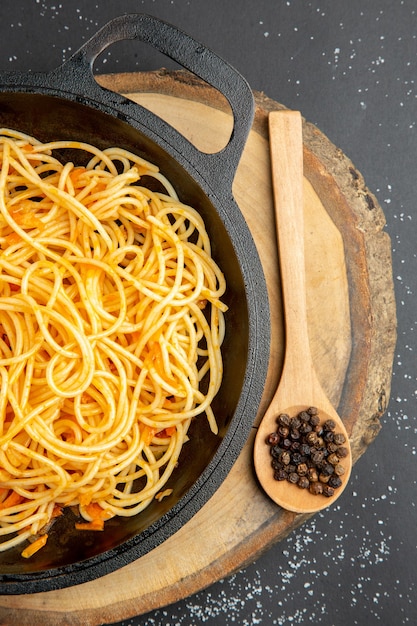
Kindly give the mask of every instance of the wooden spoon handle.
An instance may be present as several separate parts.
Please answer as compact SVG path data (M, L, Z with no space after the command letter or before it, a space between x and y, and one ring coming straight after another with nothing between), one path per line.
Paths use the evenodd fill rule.
M312 370L311 358L308 335L304 245L303 184L303 153L302 120L300 111L284 110L271 112L269 116L270 148L274 201L283 298L285 313L286 349L283 374L294 380L304 381L308 389Z
M296 340L300 336L305 349L306 294L304 243L303 184L302 119L299 111L286 110L269 113L270 147L274 200L281 275L287 335L287 339Z

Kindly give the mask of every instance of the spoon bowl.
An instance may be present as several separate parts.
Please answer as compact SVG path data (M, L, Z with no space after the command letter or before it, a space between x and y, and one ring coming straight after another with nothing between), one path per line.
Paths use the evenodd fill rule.
M285 332L286 342L284 364L278 387L258 429L254 445L254 467L261 486L274 502L286 509L298 513L314 513L331 505L342 493L349 479L352 465L352 458L348 435L342 420L328 399L316 375L309 346L305 273L303 201L303 157L302 120L299 111L284 110L271 112L269 116L270 146L276 226L285 317ZM331 496L317 495L285 480L275 480L271 461L270 446L267 442L267 437L277 429L277 416L283 412L292 417L310 407L317 409L321 424L330 419L335 422L335 432L343 434L348 454L339 461L343 468L342 483Z

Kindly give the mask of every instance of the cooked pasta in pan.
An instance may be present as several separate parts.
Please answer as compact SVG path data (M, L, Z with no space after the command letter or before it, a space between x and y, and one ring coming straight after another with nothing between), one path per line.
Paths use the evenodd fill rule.
M165 486L175 468L192 419L204 413L213 432L218 428L210 405L222 382L221 346L224 334L224 305L221 300L226 288L223 275L212 257L209 237L198 211L180 202L170 182L150 163L120 148L102 149L75 141L58 141L45 144L19 132L1 128L0 135L0 551L24 543L23 556L28 557L45 544L49 525L67 507L77 507L80 517L78 529L101 530L109 517L138 515L153 499L170 495ZM64 150L81 156L67 161L58 157ZM159 191L151 191L150 179L158 184Z

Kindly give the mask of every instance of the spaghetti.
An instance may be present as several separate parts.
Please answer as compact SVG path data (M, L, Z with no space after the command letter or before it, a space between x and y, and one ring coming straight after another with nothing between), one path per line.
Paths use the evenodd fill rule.
M213 432L218 432L211 405L222 379L221 345L224 334L224 277L211 255L210 241L201 217L195 209L180 202L171 184L154 165L118 147L101 150L89 144L72 141L44 143L17 131L0 129L0 552L30 540L22 555L28 557L45 544L49 525L64 507L77 507L81 518L79 529L101 530L109 517L137 515L153 501L171 493L165 486L175 468L192 419L204 412ZM82 166L56 158L60 149L79 153ZM141 181L153 179L162 191L153 191Z

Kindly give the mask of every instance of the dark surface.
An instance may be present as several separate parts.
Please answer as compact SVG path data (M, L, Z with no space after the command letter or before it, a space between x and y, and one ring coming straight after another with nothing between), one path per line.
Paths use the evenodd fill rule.
M350 484L336 506L318 515L241 572L181 602L140 617L120 622L125 626L251 625L256 624L392 625L417 623L416 586L417 487L416 355L417 279L416 173L417 133L417 5L415 0L304 0L163 0L73 1L68 3L36 0L1 0L0 69L51 70L62 62L111 17L126 12L147 12L178 25L235 66L257 90L291 108L299 109L307 120L317 125L354 163L383 208L392 242L395 287L398 306L398 333L391 398L379 436L354 467ZM116 44L95 64L98 72L118 72L154 69L171 64L135 44Z

